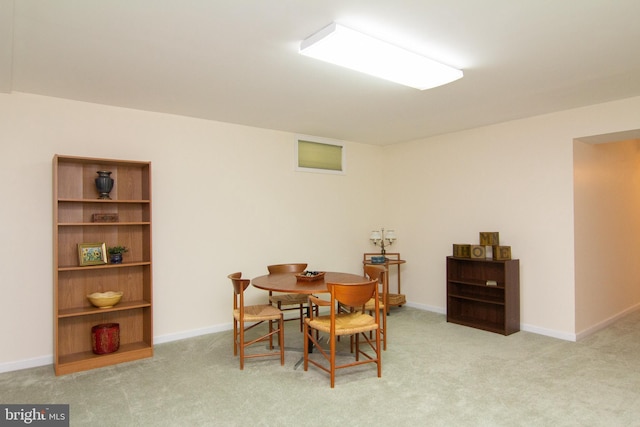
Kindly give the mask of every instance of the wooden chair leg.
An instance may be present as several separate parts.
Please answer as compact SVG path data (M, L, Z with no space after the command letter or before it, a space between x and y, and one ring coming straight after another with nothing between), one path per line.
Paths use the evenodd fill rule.
M283 314L280 315L279 324L279 329L278 336L280 348L280 352L281 364L283 367L284 363L284 319Z
M240 336L239 337L240 341L239 342L240 350L239 348L240 356L240 370L243 370L244 366L244 360L245 348L244 339L245 341L244 332L245 328L244 324L240 324L239 327Z
M376 332L376 352L377 362L376 360L377 368L377 374L380 379L381 375L381 364L380 343L380 332L379 328Z
M386 351L387 347L387 321L386 308L381 311L383 311L382 318L382 326L383 326L380 332L382 334L383 344L383 350Z
M234 337L233 341L234 349L234 356L237 356L238 354L238 322L234 317L233 333Z
M303 360L304 360L303 366L303 370L306 371L308 370L308 359L309 341L308 334L309 330L309 326L305 323L303 328L304 340Z
M273 334L272 334L274 330L273 329L273 321L271 320L267 323L269 323L269 349L272 350L273 350Z
M330 376L331 388L334 388L335 383L336 363L336 337L334 336L330 336Z

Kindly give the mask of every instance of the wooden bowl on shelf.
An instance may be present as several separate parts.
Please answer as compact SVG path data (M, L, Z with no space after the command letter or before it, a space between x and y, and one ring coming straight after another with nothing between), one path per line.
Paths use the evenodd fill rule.
M96 292L86 296L91 303L95 306L99 308L110 308L114 306L119 303L123 295L123 291L109 291L105 292Z

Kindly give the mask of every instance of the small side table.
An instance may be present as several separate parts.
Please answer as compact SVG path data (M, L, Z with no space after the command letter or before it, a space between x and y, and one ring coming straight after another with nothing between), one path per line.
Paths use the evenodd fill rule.
M397 294L389 292L388 295L388 302L389 306L397 306L399 307L406 303L406 296L401 293L401 278L400 265L406 263L406 261L401 259L399 253L387 253L384 255L387 260L383 263L374 263L371 258L374 256L381 256L381 253L364 253L363 260L363 265L384 265L386 268L388 273L390 272L390 266L397 265ZM386 284L386 288L389 289L388 284L388 278L389 274L385 275Z

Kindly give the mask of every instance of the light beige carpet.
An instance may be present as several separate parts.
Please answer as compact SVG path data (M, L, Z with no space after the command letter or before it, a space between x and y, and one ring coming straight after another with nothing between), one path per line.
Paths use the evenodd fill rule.
M383 353L383 373L380 379L376 377L374 364L337 372L336 389L330 389L328 375L310 366L309 372L292 368L302 353L288 350L284 367L275 359L249 360L242 372L232 352L232 331L219 333L156 346L155 358L60 377L56 377L51 366L0 374L0 403L69 403L71 426L287 426L292 425L329 426L625 426L640 425L640 312L636 312L576 344L526 332L519 332L508 337L448 323L443 315L403 307L393 309L389 319L389 349ZM302 338L296 322L287 322L286 347L302 347Z

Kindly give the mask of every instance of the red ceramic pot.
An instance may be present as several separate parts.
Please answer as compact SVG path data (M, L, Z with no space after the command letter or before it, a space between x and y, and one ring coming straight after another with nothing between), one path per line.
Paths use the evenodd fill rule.
M118 350L120 344L119 323L108 323L106 324L101 324L93 326L91 330L92 345L93 353L98 354L106 354L114 352Z

